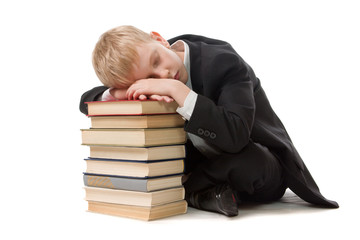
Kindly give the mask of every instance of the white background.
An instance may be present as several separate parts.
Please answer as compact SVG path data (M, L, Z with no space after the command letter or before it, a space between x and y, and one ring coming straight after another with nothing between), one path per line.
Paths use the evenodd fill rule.
M302 239L311 235L347 239L359 237L356 221L359 213L359 102L360 60L359 36L360 10L357 1L303 1L239 1L213 0L199 1L129 1L17 1L0 2L0 19L1 139L1 195L0 199L1 239L74 239L119 239L130 233L134 236L130 239L168 239L199 238L214 239L223 236L239 239L284 238ZM144 222L86 212L82 179L85 164L83 160L88 154L88 149L81 145L80 128L89 128L89 120L78 111L79 98L83 92L99 84L91 64L91 54L98 37L106 30L123 24L130 24L147 31L156 30L167 39L185 33L199 34L228 41L253 68L260 79L273 107L282 120L300 153L325 196L338 201L341 207L336 210L316 209L296 204L277 204L240 209L238 217L230 219L216 214L201 212L192 209L185 215L152 222Z

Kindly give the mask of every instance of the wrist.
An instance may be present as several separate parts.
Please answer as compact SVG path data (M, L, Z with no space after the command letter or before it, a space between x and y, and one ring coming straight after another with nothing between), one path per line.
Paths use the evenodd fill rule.
M107 89L99 98L100 99L96 99L99 101L112 101L117 99L115 98L114 98L110 91L111 91L111 88Z
M190 91L190 90L186 85L181 82L175 79L172 85L171 92L170 96L178 103L179 107L183 107L184 105L185 100Z
M109 91L109 92L113 98L120 100L126 99L126 93L127 89L123 89L111 88Z

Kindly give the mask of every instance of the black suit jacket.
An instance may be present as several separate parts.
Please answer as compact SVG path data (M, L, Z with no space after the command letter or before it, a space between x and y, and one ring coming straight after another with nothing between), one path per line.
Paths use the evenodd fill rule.
M191 118L185 125L185 131L197 135L224 152L231 153L239 153L250 140L265 146L279 159L285 173L285 179L288 187L301 198L310 203L330 207L338 207L338 203L326 199L320 192L314 180L294 146L282 123L271 107L258 79L252 69L236 52L227 42L194 35L183 35L169 40L170 45L178 40L184 40L190 47L190 65L191 79L193 90L199 95ZM96 99L107 88L103 87L97 87L83 94L80 104L80 108L83 113L87 112L84 102Z

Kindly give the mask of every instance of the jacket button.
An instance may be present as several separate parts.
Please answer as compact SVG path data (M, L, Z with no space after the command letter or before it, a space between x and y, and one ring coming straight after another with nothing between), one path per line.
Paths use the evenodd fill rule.
M203 135L204 134L204 130L201 128L199 128L197 132L198 132L199 135Z
M216 135L213 131L210 135L211 140L212 139L215 139L216 137Z
M211 136L210 135L210 132L207 130L204 131L204 136L207 137Z

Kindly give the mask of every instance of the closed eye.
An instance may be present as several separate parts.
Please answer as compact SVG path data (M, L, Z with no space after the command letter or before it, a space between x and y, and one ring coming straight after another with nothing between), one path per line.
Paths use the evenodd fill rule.
M160 58L158 54L157 55L154 60L153 64L153 68L157 68L160 64Z
M149 75L148 78L159 78L159 77L153 74L151 75Z

